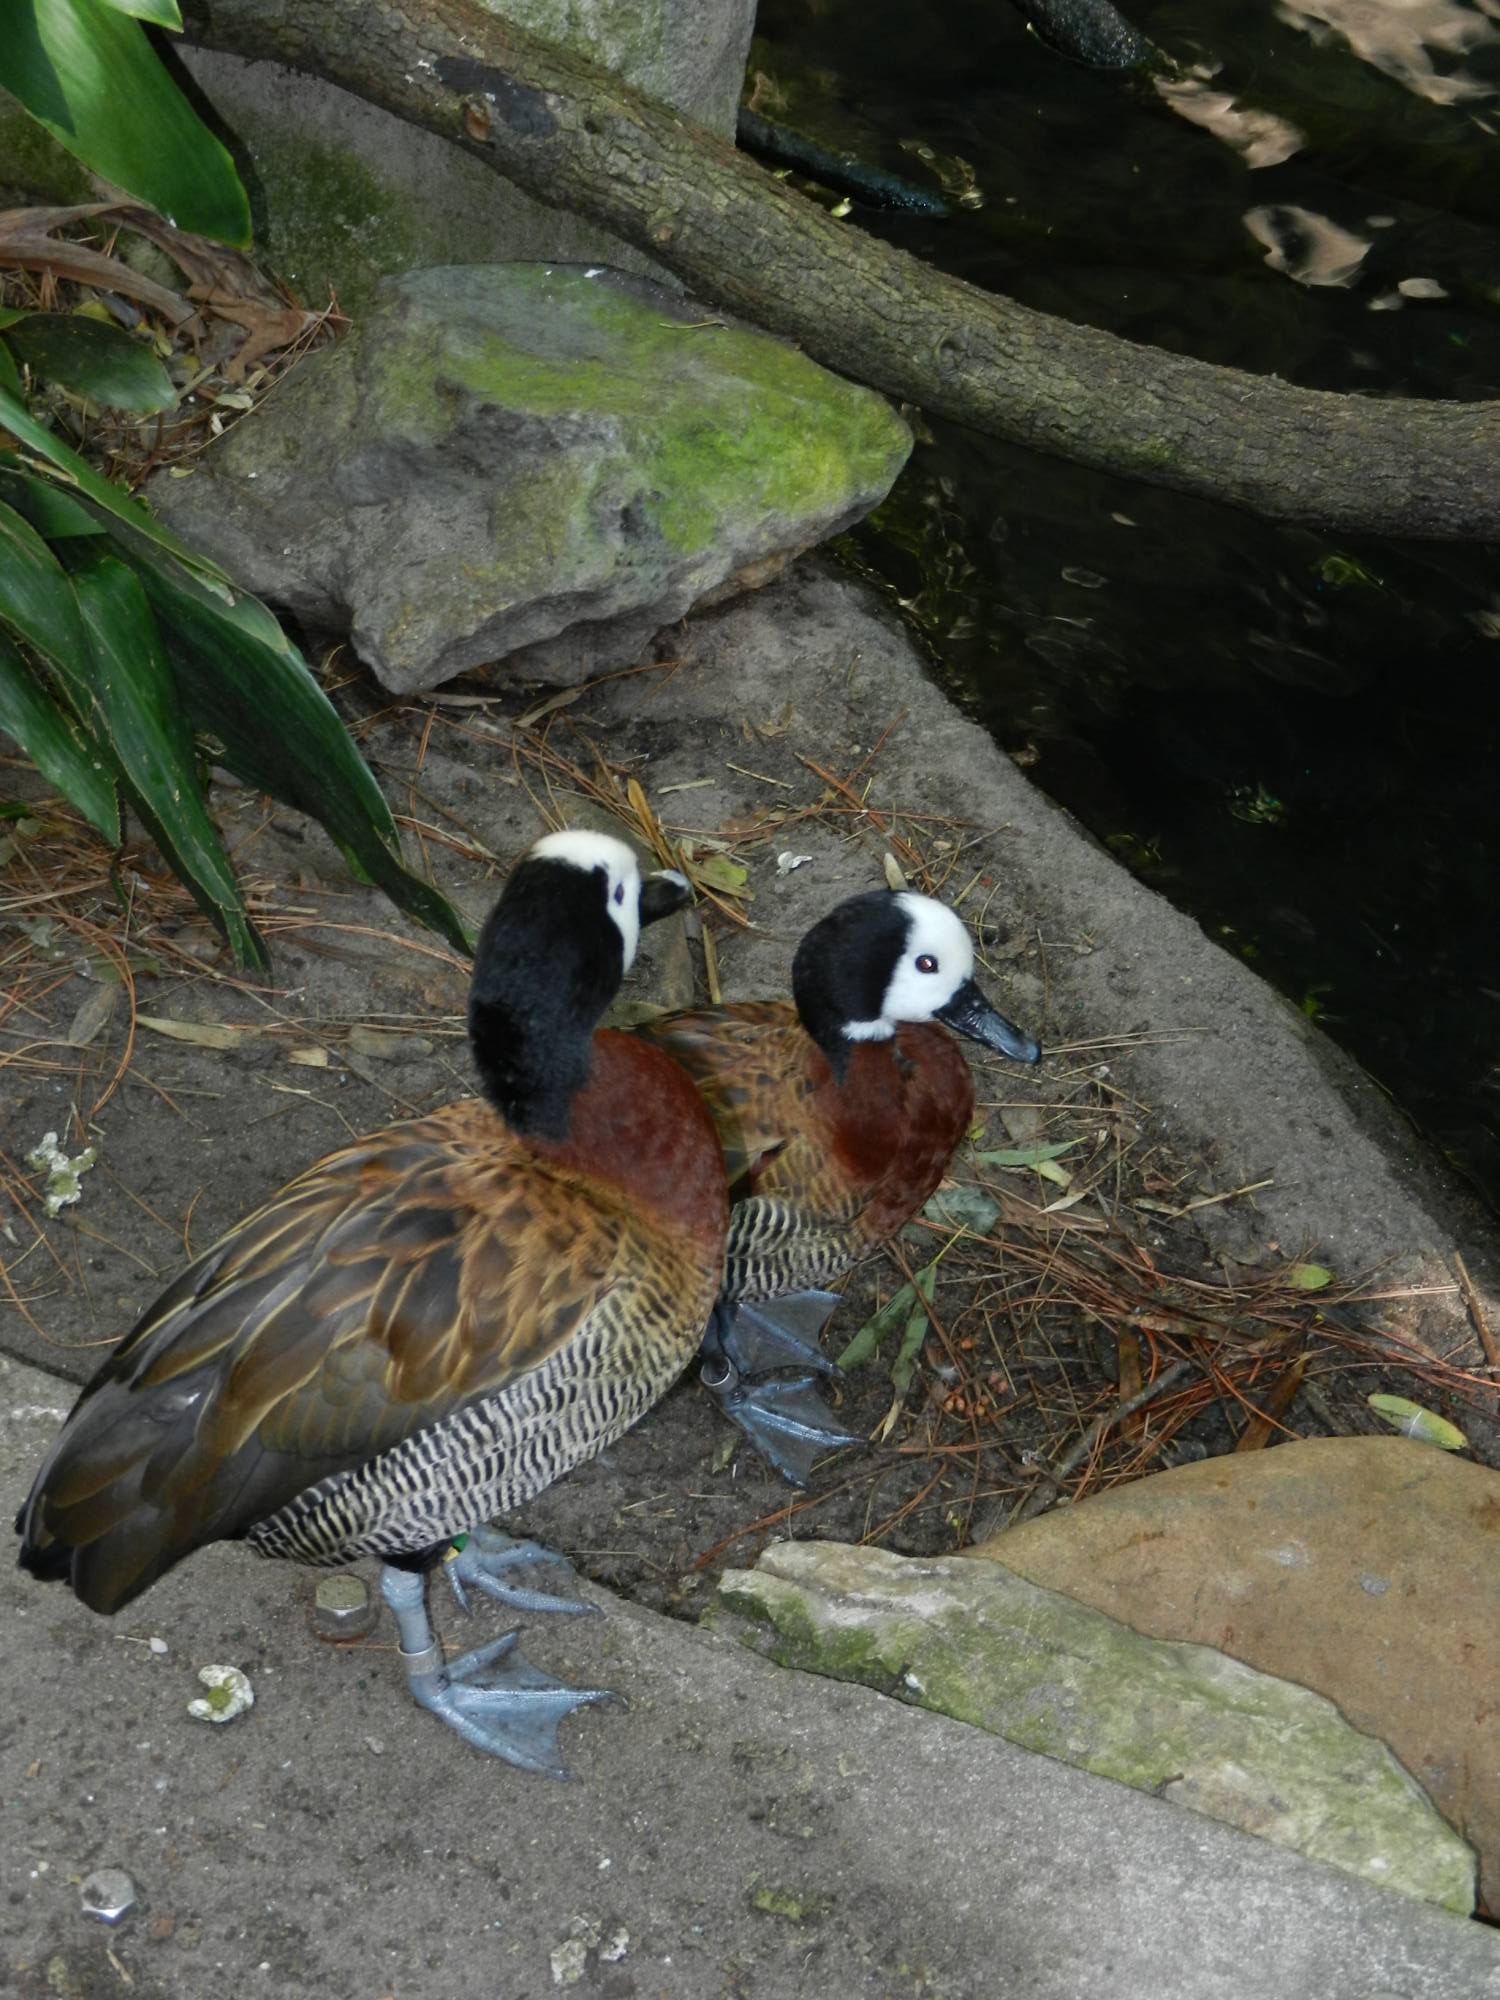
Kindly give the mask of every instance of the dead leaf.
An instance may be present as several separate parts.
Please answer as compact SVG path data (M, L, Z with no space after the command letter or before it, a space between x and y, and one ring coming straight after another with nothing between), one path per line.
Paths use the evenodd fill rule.
M332 1059L328 1050L320 1046L306 1046L288 1051L287 1061L300 1066L320 1068L329 1068L332 1064Z
M79 1006L65 1038L69 1046L80 1048L90 1046L110 1021L120 990L118 983L96 986Z
M218 1023L199 1023L141 1014L136 1017L138 1025L167 1038L203 1047L223 1050L236 1048L248 1041L258 1038L259 1031L253 1027Z

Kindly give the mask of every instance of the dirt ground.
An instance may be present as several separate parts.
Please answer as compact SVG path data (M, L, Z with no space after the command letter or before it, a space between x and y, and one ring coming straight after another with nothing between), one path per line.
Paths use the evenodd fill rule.
M888 1373L909 1314L873 1362L850 1375L843 1414L878 1443L829 1461L802 1497L762 1466L689 1377L621 1444L538 1499L523 1523L597 1579L659 1608L691 1611L720 1567L746 1563L772 1534L874 1539L903 1552L951 1550L1017 1508L1277 1434L1382 1428L1364 1397L1391 1388L1452 1419L1494 1463L1488 1289L1498 1246L1374 1089L1299 1017L1089 842L928 684L907 639L859 585L808 563L765 591L667 634L652 664L579 690L466 684L395 705L336 658L329 674L417 854L476 924L510 860L545 824L616 812L691 868L708 893L687 929L653 934L624 1006L784 992L795 939L840 897L883 881L890 854L910 881L955 900L979 938L987 990L1049 1050L1040 1074L984 1063L977 1151L1026 1153L1033 1164L956 1162L978 1235L928 1223L853 1276L826 1342L834 1355L912 1273L939 1257L934 1306L904 1395ZM468 1091L461 959L355 884L318 828L228 783L214 797L276 960L274 987L236 978L210 930L141 842L112 886L104 852L49 808L15 830L0 912L1 1348L80 1381L185 1258L333 1144ZM48 1222L28 1153L48 1133L100 1152L76 1203ZM1098 1420L1137 1394L1141 1407L1106 1428ZM26 773L11 764L4 789L25 795Z

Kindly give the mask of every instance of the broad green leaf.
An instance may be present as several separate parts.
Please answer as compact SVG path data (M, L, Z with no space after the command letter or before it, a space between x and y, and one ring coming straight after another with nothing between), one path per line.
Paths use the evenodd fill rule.
M9 432L19 443L52 466L75 493L112 517L116 532L122 528L142 544L148 544L174 556L227 598L233 596L227 581L214 563L193 551L159 521L146 508L96 473L80 456L33 417L22 402L0 388L0 431Z
M11 351L39 378L102 405L139 417L176 407L177 392L165 367L153 351L121 328L78 313L34 313L10 328L5 336Z
M18 512L49 542L81 536L99 536L108 532L96 517L50 480L9 468L7 460L14 455L0 454L0 499Z
M81 719L89 715L86 668L88 643L70 580L50 548L28 521L4 503L0 503L0 623L54 664Z
M196 577L139 545L131 553L165 633L181 693L195 726L219 740L223 762L242 779L316 819L338 844L351 865L380 887L396 906L468 952L473 945L458 914L437 889L406 870L390 808L347 730L306 664L267 609L248 593L225 605Z
M1005 1149L977 1152L974 1156L976 1163L983 1166L1015 1168L1024 1167L1039 1168L1043 1163L1053 1161L1082 1142L1078 1138L1065 1141L1012 1149Z
M0 78L25 109L90 169L138 197L181 228L241 246L250 242L251 221L247 197L229 154L200 119L160 61L138 20L97 0L8 0L0 13Z
M748 869L722 852L714 852L692 862L693 871L701 882L724 893L739 894L744 890L748 880Z
M930 1199L922 1210L923 1218L941 1225L965 1229L978 1236L986 1236L998 1218L999 1202L979 1189L967 1184L941 1190Z
M16 363L4 341L0 339L0 389L19 399L25 393Z
M1369 1406L1393 1428L1416 1441L1451 1451L1467 1449L1467 1437L1448 1421L1405 1398L1384 1394L1372 1394L1367 1399Z
M107 757L32 673L16 647L0 633L0 729L13 738L38 769L92 823L112 846L118 845L121 833L115 775Z
M265 965L265 950L245 913L239 889L199 786L195 743L148 599L134 570L111 550L78 542L69 546L73 585L91 650L91 689L101 715L100 732L106 734L138 810L196 899L222 928L240 965Z
M918 1355L930 1324L929 1308L933 1295L936 1277L936 1264L929 1264L916 1276L916 1292L913 1309L907 1322L901 1345L891 1371L892 1384L897 1394L903 1397L910 1387Z
M1315 1263L1300 1262L1290 1266L1287 1275L1290 1284L1295 1288L1310 1291L1320 1290L1327 1287L1333 1280L1333 1273L1325 1267Z
M183 24L177 0L97 0L100 5L163 28L180 32Z

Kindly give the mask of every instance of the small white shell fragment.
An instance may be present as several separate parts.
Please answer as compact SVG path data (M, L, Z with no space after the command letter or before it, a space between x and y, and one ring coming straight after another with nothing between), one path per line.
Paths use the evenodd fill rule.
M254 1694L250 1681L241 1669L233 1665L211 1664L199 1669L198 1678L209 1691L208 1695L189 1701L187 1712L193 1719L216 1724L228 1723L254 1705Z
M1448 297L1447 291L1437 280L1423 277L1411 277L1399 281L1397 288L1402 296L1409 299L1444 299Z
M169 1651L168 1643L159 1636L151 1636L148 1641L148 1647L151 1654L158 1657L167 1655Z
M801 854L785 851L777 856L777 870L778 876L784 877L812 861L814 857L809 854Z

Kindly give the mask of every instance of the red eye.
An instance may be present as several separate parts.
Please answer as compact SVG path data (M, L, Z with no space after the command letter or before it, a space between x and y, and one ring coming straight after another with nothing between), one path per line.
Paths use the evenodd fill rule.
M937 959L930 954L923 954L918 956L915 962L917 971L926 974L936 973L939 969Z

